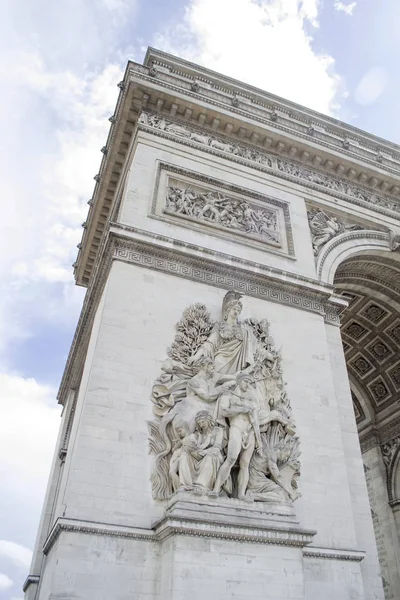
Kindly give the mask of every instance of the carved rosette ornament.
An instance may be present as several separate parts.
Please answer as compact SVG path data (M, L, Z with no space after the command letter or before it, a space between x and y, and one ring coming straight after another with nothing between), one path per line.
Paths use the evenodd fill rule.
M149 424L149 447L154 460L151 478L153 497L160 500L168 498L178 491L217 498L224 497L278 504L291 504L299 495L296 480L300 473L299 440L295 433L291 407L282 378L281 357L269 333L269 324L266 319L259 321L254 319L238 320L242 309L241 294L230 290L223 299L221 320L213 322L207 309L202 303L188 306L176 327L175 339L168 352L168 358L162 367L162 373L154 383L151 396L154 418Z

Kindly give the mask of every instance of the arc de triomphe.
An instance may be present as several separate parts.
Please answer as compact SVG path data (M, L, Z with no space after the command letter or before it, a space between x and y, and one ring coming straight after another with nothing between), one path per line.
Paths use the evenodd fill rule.
M59 392L63 418L31 570L24 587L26 600L180 600L271 599L334 600L400 598L399 551L400 519L400 251L400 147L273 95L150 48L143 65L128 62L107 140L74 269L77 284L88 289Z

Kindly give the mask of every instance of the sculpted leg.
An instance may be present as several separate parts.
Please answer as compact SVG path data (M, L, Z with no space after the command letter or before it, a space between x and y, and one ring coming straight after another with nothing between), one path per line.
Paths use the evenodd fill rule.
M250 461L254 451L255 445L255 441L254 434L249 435L249 444L247 448L242 451L240 458L240 465L238 477L238 499L245 499L246 490L248 485L249 477L249 467Z
M242 442L242 438L241 433L236 427L231 427L229 431L229 437L227 453L227 457L225 461L220 468L218 474L215 484L214 489L214 493L219 494L222 486L225 483L229 476L232 468L234 465L240 453Z

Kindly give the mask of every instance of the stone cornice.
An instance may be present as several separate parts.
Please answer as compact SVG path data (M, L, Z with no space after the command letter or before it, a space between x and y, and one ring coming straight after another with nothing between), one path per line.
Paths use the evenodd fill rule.
M357 562L361 562L365 557L365 553L364 551L341 549L321 548L309 546L303 549L303 557L307 558L311 558L333 560L340 560Z
M316 532L302 529L298 527L283 529L278 527L268 526L239 526L228 522L224 524L220 523L208 522L204 519L191 519L166 515L161 520L156 523L154 530L159 541L164 541L172 536L179 535L225 539L225 540L279 545L301 547L311 543Z
M329 304L330 311L340 312L346 306L342 299L333 295L333 288L302 276L265 266L228 255L173 240L159 235L155 236L126 225L113 224L111 234L125 233L125 238L119 240L115 248L114 258L186 278L224 289L235 289L246 295L260 298L269 301L288 305L322 315L326 315L326 305ZM337 315L337 325L341 324Z
M47 555L56 541L63 532L114 537L154 543L161 543L172 536L180 535L221 539L225 540L289 546L303 548L303 557L308 558L313 558L329 560L339 560L359 562L363 560L365 553L361 551L349 549L325 548L309 546L317 532L304 529L294 524L289 526L278 522L274 524L260 521L258 525L236 525L228 522L224 523L216 523L211 520L207 522L204 518L195 519L173 516L167 514L154 525L152 529L139 528L62 518L57 520L43 546L43 552ZM38 583L39 576L28 576L29 583Z
M218 523L202 518L196 519L174 516L166 514L163 518L156 522L151 529L138 528L63 518L58 519L49 534L43 546L43 553L47 555L59 537L63 532L93 535L109 536L153 543L161 543L172 536L180 535L211 538L226 540L299 547L303 547L311 543L316 533L315 531L307 530L295 525L263 523L261 519L257 525L240 525L230 522L229 517L225 523Z
M269 128L292 133L296 137L304 139L310 145L323 146L350 158L372 163L375 168L400 173L400 146L332 118L272 94L158 50L149 47L144 63L148 68L147 74L141 65L129 63L132 72L137 72L144 76L149 76L161 86L170 86L179 89L187 95L193 98L224 106L226 110L241 117L248 116L255 120L263 121Z
M400 218L400 204L399 200L353 180L346 180L343 175L339 176L330 169L317 168L321 164L314 162L308 165L306 161L297 160L280 152L270 153L252 143L247 139L234 139L222 132L218 133L205 127L178 117L173 118L144 112L150 116L147 123L143 121L138 123L138 130L148 131L155 135L173 140L178 140L182 144L203 150L213 155L222 157L291 182L300 184L310 189L317 190L332 196L343 199L358 206L368 208L397 220ZM166 124L165 128L151 123L151 116ZM222 149L222 145L231 146L232 150ZM208 142L202 141L201 137L208 138ZM174 131L174 124L178 125Z
M380 442L380 438L379 431L375 426L370 426L367 431L363 431L360 435L360 443L361 451L363 454L369 450L374 447L379 446Z
M26 579L22 587L23 592L25 593L28 589L30 585L35 584L33 585L38 585L39 581L40 581L40 577L39 575L35 575L29 574Z
M97 260L95 271L86 295L60 387L58 401L64 405L69 389L78 389L94 317L113 260L120 260L155 270L166 272L172 275L186 278L223 289L235 289L247 295L309 311L323 316L328 323L340 326L339 313L347 306L345 301L333 293L333 287L308 278L216 252L143 231L121 224L112 224L109 236L103 240L103 245Z
M43 545L43 553L47 555L62 532L70 532L123 538L154 542L157 541L155 533L150 529L139 528L86 521L82 521L77 519L59 518L54 525Z
M203 126L217 136L226 135L230 141L240 142L262 151L269 150L274 155L276 168L272 170L275 175L319 191L325 191L328 195L346 199L360 206L365 206L395 219L399 216L398 207L400 160L396 162L384 156L385 152L398 153L398 147L338 122L258 90L161 53L150 50L147 61L158 61L156 67L128 63L114 115L110 118L111 126L100 169L95 177L96 183L87 219L83 225L84 231L74 269L76 280L79 285L88 286L112 207L116 199L123 191L128 157L139 113L148 109L173 118L177 116L191 126ZM338 181L345 181L348 189L361 191L346 195L337 189ZM293 175L293 169L287 169L292 164L303 171L301 176ZM379 142L381 149L377 152L374 145ZM319 174L319 184L315 179L314 173ZM254 161L251 168L258 168ZM275 104L272 110L268 102Z

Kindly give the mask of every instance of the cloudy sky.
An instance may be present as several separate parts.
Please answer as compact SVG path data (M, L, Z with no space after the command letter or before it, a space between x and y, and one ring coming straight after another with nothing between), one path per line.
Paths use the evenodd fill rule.
M399 0L76 0L0 0L0 199L2 214L0 222L0 484L0 600L22 599L21 585L27 574L60 415L55 398L85 290L74 286L72 270L94 181L118 91L116 84L121 80L127 59L142 62L148 44L169 51L400 143L400 120L398 116L400 45L400 4Z

